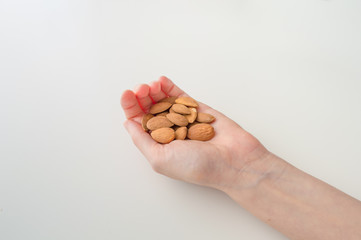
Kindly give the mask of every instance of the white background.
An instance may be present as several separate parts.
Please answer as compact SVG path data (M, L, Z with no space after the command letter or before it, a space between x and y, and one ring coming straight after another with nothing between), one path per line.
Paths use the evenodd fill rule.
M176 239L230 239L287 239L282 235L254 217L221 193L214 190L176 181L154 173L146 160L134 146L122 125L124 116L119 105L120 94L126 89L155 80L162 75L166 75L195 98L226 114L256 136L270 150L299 168L331 184L356 198L361 199L361 148L360 144L361 130L361 2L357 0L254 0L143 1L121 0L68 0L0 1L0 239L8 240L17 239Z

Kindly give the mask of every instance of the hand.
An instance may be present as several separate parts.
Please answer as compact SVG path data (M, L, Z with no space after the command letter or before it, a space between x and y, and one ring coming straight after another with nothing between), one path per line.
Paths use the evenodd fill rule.
M258 160L266 158L269 153L257 139L243 129L236 123L221 113L204 104L199 102L199 106L198 110L215 116L216 120L212 125L215 130L215 136L211 140L206 142L191 140L175 140L168 144L160 144L154 141L148 133L144 132L140 124L142 116L147 112L152 104L168 96L188 96L185 92L175 85L171 80L163 76L153 83L139 85L134 92L130 90L126 90L121 97L121 105L125 113L127 119L124 125L132 138L134 143L148 160L155 171L172 178L182 180L188 182L215 188L225 191L232 186L233 182L237 181L239 186L240 179L245 184L254 184L263 173L261 164L255 164ZM257 171L253 166L257 165ZM248 182L252 178L252 183Z
M235 201L254 215L292 239L360 239L361 234L360 229L361 224L360 220L361 208L360 202L323 182L301 171L270 152L254 137L234 122L219 112L199 102L199 111L211 114L217 119L212 124L215 130L215 137L206 142L191 140L175 140L167 144L160 144L154 141L148 133L144 132L140 124L141 118L149 109L152 104L167 96L188 96L169 79L163 76L159 80L148 85L142 84L134 91L126 90L121 97L121 104L127 118L124 124L136 145L149 161L155 171L173 178L218 189L226 193Z

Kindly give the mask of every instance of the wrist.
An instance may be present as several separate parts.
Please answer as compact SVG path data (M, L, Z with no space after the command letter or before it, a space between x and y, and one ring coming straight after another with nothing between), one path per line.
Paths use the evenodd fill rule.
M250 157L250 161L245 162L241 168L232 168L229 181L221 190L238 202L242 202L242 201L247 199L251 200L254 194L262 183L267 182L273 182L280 178L284 173L290 165L285 161L280 158L267 150L261 145L261 149L257 150L254 154L254 156Z

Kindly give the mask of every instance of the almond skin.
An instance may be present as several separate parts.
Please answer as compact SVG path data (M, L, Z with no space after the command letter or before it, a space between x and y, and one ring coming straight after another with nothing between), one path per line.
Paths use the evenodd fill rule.
M155 116L165 116L169 113L166 111L164 112L159 113Z
M165 144L170 142L174 140L175 136L175 131L171 128L160 128L151 132L151 137L156 141L159 143L161 143Z
M149 114L145 114L142 119L142 126L145 132L146 130L146 133L149 129L147 127L147 125L146 125L149 120L154 117L154 115L147 113Z
M180 114L176 113L170 113L166 115L167 119L174 124L178 126L186 126L188 125L188 121L187 118Z
M146 126L148 129L153 131L160 128L169 128L173 126L174 124L170 121L169 121L167 117L163 116L157 116L152 118L147 122Z
M174 105L170 108L175 112L181 114L191 114L191 110L189 108L182 104L172 104Z
M186 106L193 107L198 107L198 103L192 98L188 97L180 97L176 99L175 102L175 103L182 104Z
M148 111L152 114L155 114L163 112L170 108L172 105L171 103L167 102L159 102L151 106L150 110Z
M210 114L204 113L198 113L196 120L199 122L204 123L210 123L214 121L215 119L215 117Z
M154 140L159 143L166 144L174 140L186 140L186 139L202 141L207 141L211 139L215 136L215 129L209 124L215 121L215 117L210 114L198 112L198 104L196 100L190 97L173 97L169 96L162 99L150 107L149 113L144 115L141 122L145 132L149 133Z
M188 129L187 137L192 140L207 141L213 138L215 134L214 129L210 124L202 123L200 123L193 126Z
M201 124L199 122L195 121L192 123L188 124L187 128L188 127L189 128L197 124Z
M174 104L176 99L179 98L174 96L172 97L167 97L160 100L159 102L168 102L172 104Z
M175 139L178 140L184 140L186 138L187 134L187 127L179 127L175 132Z
M190 114L184 116L187 118L187 119L189 123L192 123L196 120L197 116L197 109L195 108L189 108L191 112Z

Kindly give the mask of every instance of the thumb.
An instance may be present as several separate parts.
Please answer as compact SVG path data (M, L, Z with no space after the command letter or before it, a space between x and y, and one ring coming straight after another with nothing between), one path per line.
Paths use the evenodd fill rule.
M136 146L148 160L151 155L151 151L157 144L151 137L149 134L144 131L140 124L134 121L135 120L128 119L123 124L127 131L131 137L133 142Z

